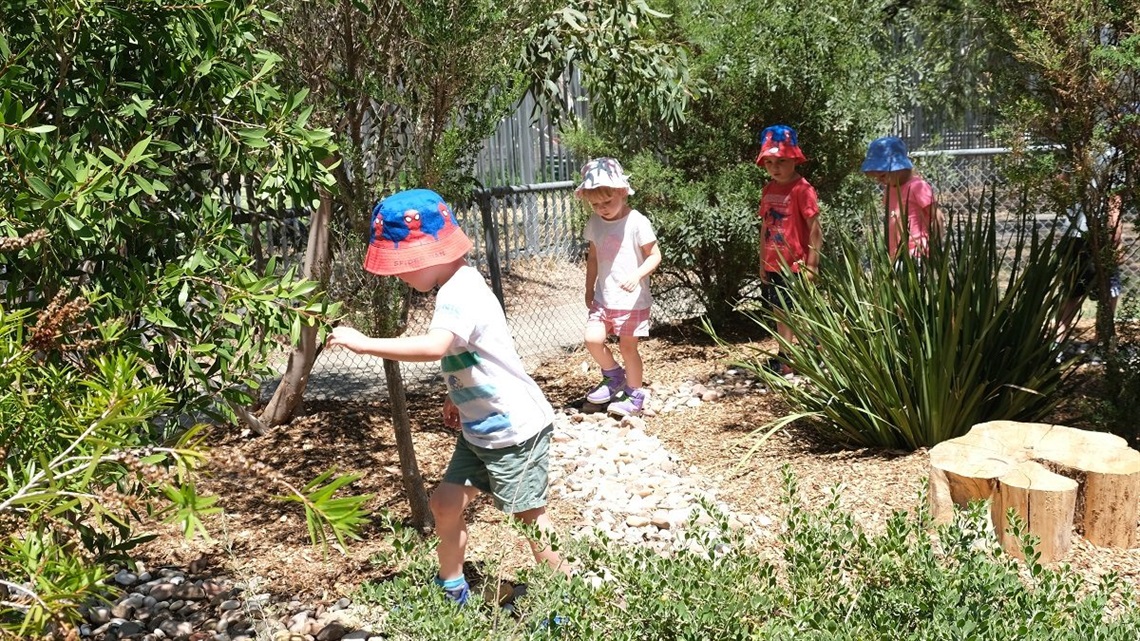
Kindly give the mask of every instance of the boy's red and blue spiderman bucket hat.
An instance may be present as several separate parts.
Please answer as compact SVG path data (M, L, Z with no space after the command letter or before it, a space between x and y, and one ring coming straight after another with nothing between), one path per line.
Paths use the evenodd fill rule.
M426 189L415 189L392 194L373 208L370 240L364 263L364 270L379 275L396 275L451 262L466 255L472 248L472 243L459 227L452 211L438 193Z
M874 140L869 144L866 155L861 167L861 172L885 172L909 169L913 169L913 164L908 156L908 150L904 141L896 136L885 136Z
M755 162L762 166L765 158L784 158L793 160L796 164L805 163L807 159L798 145L796 131L790 127L785 125L775 125L764 128L759 137L761 148Z

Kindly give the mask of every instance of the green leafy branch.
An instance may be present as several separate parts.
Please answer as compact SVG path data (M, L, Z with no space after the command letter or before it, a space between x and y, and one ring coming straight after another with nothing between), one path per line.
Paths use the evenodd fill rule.
M337 491L359 479L361 474L336 475L335 468L329 468L299 490L282 478L277 477L277 482L288 488L292 495L276 497L284 501L302 504L311 541L315 545L328 546L327 528L343 549L346 545L346 538L359 540L361 528L370 521L363 505L373 498L372 494L335 497Z

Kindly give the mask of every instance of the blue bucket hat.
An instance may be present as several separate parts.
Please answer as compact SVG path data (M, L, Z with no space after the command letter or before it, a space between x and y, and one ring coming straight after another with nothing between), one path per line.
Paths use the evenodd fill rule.
M876 139L869 144L866 155L861 167L861 172L883 172L910 169L914 167L908 156L908 150L903 140L896 136L887 136Z

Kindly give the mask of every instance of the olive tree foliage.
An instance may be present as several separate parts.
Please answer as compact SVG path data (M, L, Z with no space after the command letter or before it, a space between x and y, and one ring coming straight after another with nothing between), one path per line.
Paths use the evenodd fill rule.
M558 76L567 64L587 55L580 50L568 53L559 43L578 36L571 10L552 0L517 0L510 2L483 0L323 0L312 2L282 0L276 7L283 20L276 32L277 45L295 85L309 90L316 121L333 129L343 160L333 171L337 186L330 238L333 253L325 279L330 296L345 303L346 321L374 335L392 336L403 332L409 293L396 279L374 277L360 270L373 204L386 194L410 187L431 187L454 203L466 201L474 184L471 167L482 144L530 87L547 88L539 80ZM416 524L425 524L430 517L412 446L402 380L394 362L384 362L405 487ZM639 43L637 25L627 22L593 30L614 42ZM264 418L273 424L290 420L292 409L283 405L276 415ZM661 78L657 92L672 91L672 84ZM558 53L543 56L537 42ZM292 364L297 367L312 367L312 362ZM603 57L591 49L592 61Z
M359 232L367 227L369 209L380 195L404 188L427 186L450 198L460 196L470 180L467 174L480 144L523 93L525 80L518 68L519 55L535 23L553 8L551 0L528 0L509 2L442 0L321 0L313 2L281 0L276 7L284 22L275 30L277 50L287 59L291 81L310 90L317 121L333 129L345 160L335 171L339 198Z
M984 3L959 0L892 0L882 3L882 17L888 30L890 41L884 51L889 62L889 81L902 115L917 107L949 126L961 124L969 113L982 118L993 115L994 106L991 102L998 87L998 70L1012 63L1008 50L993 45Z
M106 561L124 555L139 539L137 520L151 513L179 522L188 535L197 532L214 499L198 496L187 472L202 455L202 432L189 425L203 416L227 418L232 407L247 404L278 338L292 336L330 311L314 293L316 284L255 269L246 241L221 193L238 185L297 204L309 203L327 178L318 161L333 149L329 131L310 128L303 93L284 93L273 78L279 57L258 45L273 18L254 2L173 3L160 0L87 1L5 0L0 25L0 311L0 499L0 625L30 633L69 612L100 584ZM325 492L352 477L325 477L320 484L293 492L322 534L329 525L335 537L353 536L361 516Z
M705 91L702 79L693 76L689 49L684 42L675 39L669 13L663 12L670 2L654 2L654 7L646 0L619 0L611 2L597 2L593 0L567 0L535 29L522 61L522 67L540 104L555 121L566 121L574 111L565 91L565 72L573 67L580 70L591 120L606 124L610 131L620 131L631 140L646 132L663 128L671 130L683 125L689 106Z

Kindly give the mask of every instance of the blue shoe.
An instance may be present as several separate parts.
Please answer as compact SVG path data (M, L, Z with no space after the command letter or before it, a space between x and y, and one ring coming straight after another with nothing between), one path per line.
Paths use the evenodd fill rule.
M461 607L466 604L469 598L470 594L469 586L466 583L458 588L447 590L446 588L444 591L446 597Z
M461 583L457 585L449 587L447 582L442 581L438 576L435 579L435 584L441 588L448 599L460 606L465 605L470 597L470 588L466 581L462 576L457 580Z

